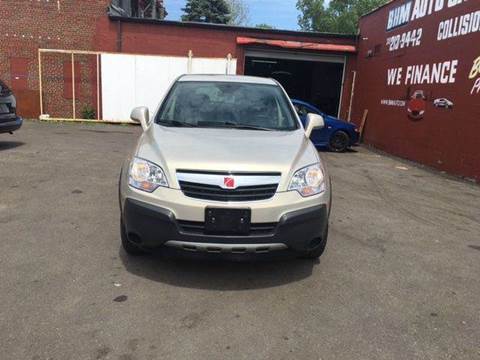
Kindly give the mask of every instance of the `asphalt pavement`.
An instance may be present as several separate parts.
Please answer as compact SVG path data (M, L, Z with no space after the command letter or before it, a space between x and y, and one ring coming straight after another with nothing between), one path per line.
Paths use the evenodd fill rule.
M0 134L0 339L1 359L306 359L480 359L480 187L361 147L344 154L322 152L331 173L334 191L329 243L320 261L290 259L237 262L193 259L159 255L129 259L120 248L117 185L120 166L127 153L133 149L141 129L131 126L56 124L27 121L15 135Z

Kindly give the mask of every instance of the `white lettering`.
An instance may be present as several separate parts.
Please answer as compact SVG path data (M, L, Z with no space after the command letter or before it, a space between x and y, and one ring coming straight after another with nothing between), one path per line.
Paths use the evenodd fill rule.
M407 66L404 83L406 85L436 84L450 84L455 83L458 64L458 60L453 60L432 64L420 64Z
M444 40L455 37L468 35L469 34L474 33L480 30L480 10L453 18L442 21L439 24L437 35L437 40Z
M387 31L388 31L396 27L406 24L409 20L412 2L410 1L406 3L389 11L387 23Z
M438 31L437 36L437 40L439 41L443 39L443 32L444 26L444 22L440 22Z
M420 84L421 82L423 69L424 65L416 65L418 66L414 66L414 73L413 80L413 84Z
M412 66L408 66L407 68L405 80L405 84L408 84L409 81L411 81L412 75L412 68L413 68Z
M460 4L464 1L467 1L465 0L448 0L447 6L450 8L451 7L453 7Z
M450 67L450 63L448 62L444 62L442 65L440 80L440 83L443 84L447 84L448 82L448 75L447 71L448 71Z
M437 63L439 64L433 64L432 69L432 77L431 79L432 83L439 83L440 79L441 67L441 63Z
M421 82L420 82L421 84L426 83L428 84L430 80L430 70L429 66L425 66L425 68L422 75Z
M453 84L454 82L455 84L455 75L457 72L458 60L453 60L451 63L451 65L449 77L449 83Z
M436 0L435 3L435 9L434 7L435 12L437 12L443 9L444 5L444 0Z
M380 101L381 105L392 106L403 107L406 105L406 101L402 100L384 99L383 99Z
M390 85L400 85L401 81L402 72L402 68L395 68L393 69L388 69L387 72L387 84Z
M428 0L415 0L415 2L411 18L411 20L413 20L421 18L425 16L427 12Z

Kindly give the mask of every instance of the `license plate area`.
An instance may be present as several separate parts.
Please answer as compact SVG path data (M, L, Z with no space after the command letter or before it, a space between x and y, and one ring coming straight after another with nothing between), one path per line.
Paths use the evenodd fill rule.
M205 208L205 233L210 234L240 235L245 235L250 232L251 218L251 209L235 209L213 208Z

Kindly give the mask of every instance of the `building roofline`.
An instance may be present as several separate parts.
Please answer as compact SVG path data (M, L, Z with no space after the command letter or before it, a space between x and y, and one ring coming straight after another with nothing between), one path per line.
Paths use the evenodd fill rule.
M367 13L360 16L360 20L361 19L370 15L380 10L389 5L395 1L398 1L396 0L389 0L384 4L374 9Z
M183 27L211 29L218 30L250 32L254 33L275 34L280 35L301 36L319 38L339 38L356 40L359 35L353 34L325 33L288 30L272 29L267 29L248 27L228 25L197 22L188 22L168 20L162 20L142 18L136 18L114 15L109 14L108 16L111 21L118 21L132 23L136 23L160 25L165 25Z

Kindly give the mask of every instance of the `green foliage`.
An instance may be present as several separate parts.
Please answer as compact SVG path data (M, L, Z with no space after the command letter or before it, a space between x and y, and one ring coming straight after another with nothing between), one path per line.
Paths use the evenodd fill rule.
M228 3L224 0L187 0L186 6L182 10L184 11L184 15L182 15L182 21L189 21L213 23L222 24L227 24L230 20L230 9Z
M90 106L91 105L87 105L83 107L82 112L82 119L94 119L96 118L96 114L95 109Z
M275 27L269 24L265 23L260 23L255 26L256 28L265 29L275 29Z
M323 0L297 0L297 8L301 13L298 19L301 30L339 33L356 34L358 26L358 21L361 16L388 2L390 0L331 0L327 7Z

